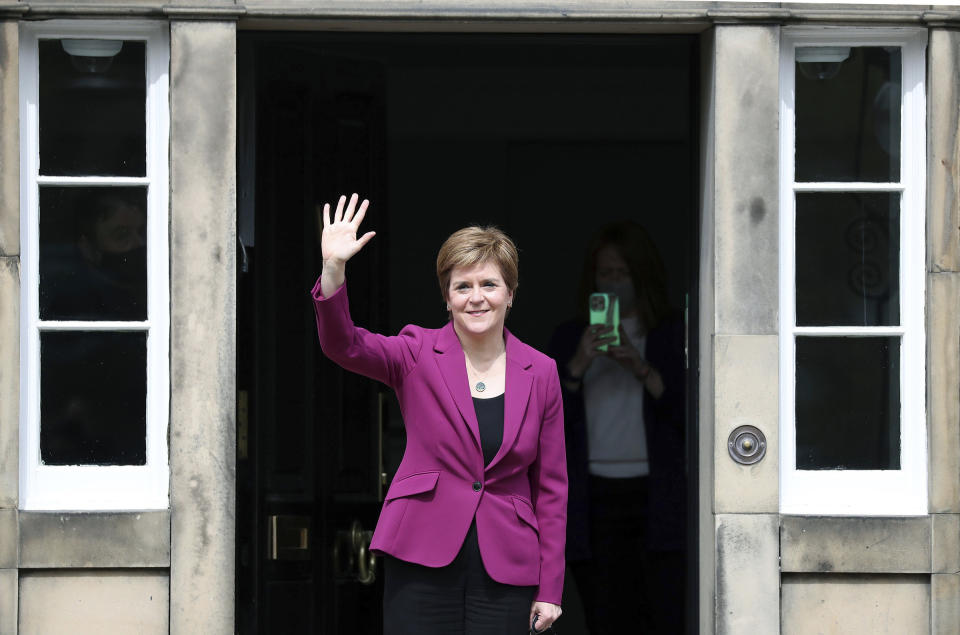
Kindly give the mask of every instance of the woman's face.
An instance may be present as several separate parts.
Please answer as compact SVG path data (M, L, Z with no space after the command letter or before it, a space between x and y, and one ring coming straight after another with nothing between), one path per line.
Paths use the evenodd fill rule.
M601 288L606 285L621 283L632 282L630 271L627 263L620 254L616 247L612 245L606 245L597 252L596 261L596 276L595 283L597 288Z
M464 335L481 336L492 333L501 334L507 309L513 298L513 293L507 288L498 266L493 262L487 261L468 267L454 267L451 272L447 295L447 300L456 331Z

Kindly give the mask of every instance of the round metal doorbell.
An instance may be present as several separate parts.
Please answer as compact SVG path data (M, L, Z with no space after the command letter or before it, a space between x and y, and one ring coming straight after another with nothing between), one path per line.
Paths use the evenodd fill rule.
M728 450L731 457L735 462L744 465L752 465L762 460L765 455L767 442L764 435L757 427L750 425L741 425L734 429L728 438Z

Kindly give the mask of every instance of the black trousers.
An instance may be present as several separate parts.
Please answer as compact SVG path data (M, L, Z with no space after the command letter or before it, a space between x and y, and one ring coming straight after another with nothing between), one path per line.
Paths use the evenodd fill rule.
M570 565L583 601L587 625L591 635L618 635L622 633L641 633L645 635L673 635L684 632L684 583L685 565L682 552L662 552L651 550L647 540L647 514L648 482L647 477L614 479L591 476L590 523L592 560Z
M482 562L474 523L471 527L460 551L452 563L445 567L433 568L407 562L385 555L384 602L384 635L526 635L529 631L529 615L536 589L532 586L515 586L497 582L487 574Z

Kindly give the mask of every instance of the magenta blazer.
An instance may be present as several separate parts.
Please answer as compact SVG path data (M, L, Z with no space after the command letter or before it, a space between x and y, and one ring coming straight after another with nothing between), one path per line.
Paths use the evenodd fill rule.
M345 284L328 298L323 298L319 280L312 291L320 343L325 355L344 368L382 382L396 390L408 438L404 455L388 491L371 544L372 550L433 568L450 564L457 554L475 517L480 552L488 575L504 584L539 587L535 599L560 605L563 585L567 490L562 400L556 363L505 331L507 362L503 443L490 465L484 466L477 419L469 388L464 354L451 322L437 330L408 325L396 336L382 336L352 324Z

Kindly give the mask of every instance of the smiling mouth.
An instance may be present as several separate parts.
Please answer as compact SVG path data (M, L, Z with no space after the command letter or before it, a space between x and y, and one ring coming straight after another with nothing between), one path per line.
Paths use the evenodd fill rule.
M476 316L474 317L480 316L488 312L488 310L481 310L479 311L468 311L467 313L472 316Z

